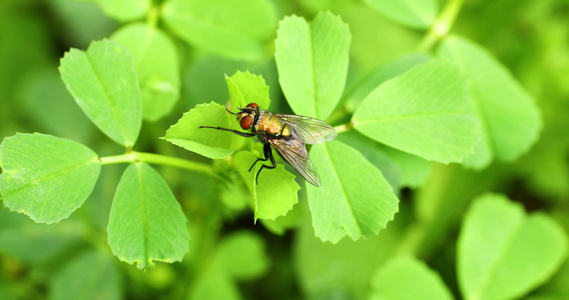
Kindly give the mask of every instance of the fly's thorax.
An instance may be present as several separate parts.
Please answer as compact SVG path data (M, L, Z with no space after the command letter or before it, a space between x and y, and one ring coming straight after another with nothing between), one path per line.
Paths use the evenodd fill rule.
M258 134L264 136L275 138L281 138L290 136L290 127L284 123L283 119L276 114L271 113L266 111L260 111L258 119L255 125L255 129Z

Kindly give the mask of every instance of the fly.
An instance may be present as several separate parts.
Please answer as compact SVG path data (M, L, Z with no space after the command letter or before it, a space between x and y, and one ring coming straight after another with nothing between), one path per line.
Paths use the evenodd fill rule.
M252 137L257 136L263 145L264 158L258 158L249 169L249 173L258 161L270 161L271 165L265 165L264 163L257 173L256 179L257 183L259 175L263 168L272 169L276 168L276 164L272 152L271 147L273 147L282 158L287 162L305 179L310 183L316 186L321 186L321 182L317 172L312 162L309 157L305 144L314 144L327 142L336 138L337 134L333 127L323 121L316 119L302 116L285 114L277 114L264 110L259 110L257 103L250 103L244 108L238 108L239 112L234 113L226 109L230 113L237 116L240 126L244 130L251 130L251 133L219 127L205 126L200 126L200 128L208 128L220 130L229 131L244 137Z

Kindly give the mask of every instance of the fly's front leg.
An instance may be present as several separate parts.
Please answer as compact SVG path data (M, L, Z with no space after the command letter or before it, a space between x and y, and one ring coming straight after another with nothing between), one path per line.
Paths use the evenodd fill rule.
M272 166L265 165L263 164L257 173L256 177L256 181L258 185L258 179L259 175L263 168L272 169L276 168L276 163L273 156L271 149L270 144L266 143L264 145L264 158L258 158L253 164L250 168L249 171L251 171L255 164L259 161L265 161L270 160L272 164Z
M239 132L241 131L239 131L225 128L219 127L205 126L201 126L198 128L207 128L226 131L232 132L241 136L246 137L252 137L256 135L252 133Z

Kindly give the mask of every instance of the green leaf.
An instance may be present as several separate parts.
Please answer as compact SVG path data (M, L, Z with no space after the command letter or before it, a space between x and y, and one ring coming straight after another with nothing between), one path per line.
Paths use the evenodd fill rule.
M118 21L124 22L133 20L144 16L149 8L152 0L78 0L81 1L88 1L97 3L102 9L106 15Z
M154 265L154 261L162 261L167 262L180 261L188 251L189 234L186 225L187 221L177 201L163 178L151 167L145 163L133 163L126 169L118 185L112 204L108 229L109 243L114 254L122 260L131 264L136 262L139 269Z
M52 277L50 285L50 299L122 299L122 292L121 277L119 271L110 256L105 253L98 252L90 250L83 253L78 257L71 260L58 272Z
M302 214L301 209L299 204L295 204L292 209L288 211L286 215L279 217L274 220L262 219L261 222L265 228L275 235L283 236L286 230L295 228L299 227L299 225L302 219Z
M145 120L151 121L155 121L161 118L170 112L177 101L179 97L180 83L180 75L178 56L173 42L170 37L158 29L140 23L126 26L114 33L111 39L126 47L128 51L132 56L134 67L137 73L140 86L142 101L142 115Z
M351 147L338 141L334 141L323 144L313 145L310 156L320 175L322 183L322 187L307 185L308 202L312 216L315 235L324 241L337 242L347 235L355 241L363 236L375 235L393 218L398 209L398 200L394 193L392 188L383 176L381 172L368 161L357 151Z
M400 173L397 166L383 150L384 147L379 143L370 139L354 130L350 130L339 135L337 140L349 145L361 153L364 157L367 160L382 172L382 174L392 187L394 191L398 191L400 188Z
M237 107L243 108L250 103L257 103L261 109L268 109L270 104L269 93L269 88L266 84L262 76L252 74L247 71L245 72L238 71L230 77L226 76L225 78L230 97L231 109L233 112L237 112Z
M234 116L228 113L223 106L214 102L204 104L199 104L195 108L184 114L180 120L169 128L166 133L164 139L174 144L207 157L214 159L220 159L228 156L243 143L244 138L233 133L225 131L203 128L198 128L201 126L210 126L237 129L238 125Z
M278 37L275 42L276 50L275 57L279 75L279 81L288 102L296 114L314 117L325 120L330 114L339 100L345 86L349 57L349 48L351 37L348 26L339 17L327 12L320 12L310 25L302 17L292 16L287 17L279 23Z
M298 201L298 197L297 193L300 188L294 179L294 175L285 170L282 164L278 164L275 169L265 169L260 173L257 184L255 180L256 174L263 163L268 164L259 160L250 173L248 170L258 157L248 151L242 151L234 154L235 166L239 173L244 180L252 196L255 219L268 219L273 220L280 216L284 216Z
M0 192L5 206L11 210L26 214L36 222L45 223L53 223L69 217L72 212L79 208L91 193L99 175L101 165L97 155L90 149L83 145L72 141L43 134L37 133L33 134L16 134L15 136L6 138L0 146L0 166L4 170L0 176Z
M91 43L87 51L83 52L73 48L62 58L59 70L62 78L75 100L87 115L105 134L118 143L126 147L133 146L138 136L141 125L141 106L140 93L136 74L133 68L131 57L122 46L114 42L104 40Z
M364 3L380 12L393 21L403 25L418 29L427 29L432 25L438 13L438 2L435 0L393 0L389 1L375 0L363 0Z
M348 111L354 111L359 104L376 88L381 84L388 80L400 75L417 65L428 61L430 56L420 53L416 53L403 56L391 62L379 66L358 80L355 81L348 86L343 96L344 101Z
M457 258L459 284L464 298L471 299L506 299L519 298L548 279L559 267L565 258L567 247L566 235L561 227L549 217L541 213L537 213L527 216L520 205L512 203L505 197L500 195L486 194L476 199L466 215L458 241Z
M466 165L477 168L482 168L488 165L494 156L500 160L508 162L515 160L524 153L536 142L542 123L539 111L534 100L513 77L506 68L486 51L479 46L463 38L455 36L444 39L438 53L438 57L448 59L460 66L462 70L467 76L470 97L475 105L482 129L482 139L477 143L474 154L465 161Z
M425 263L412 257L397 257L390 260L375 273L372 278L372 293L370 299L399 299L397 300L431 299L435 300L440 299L453 299L453 296L438 274L430 269Z
M248 231L243 231L234 233L227 237L220 243L218 251L216 254L216 262L234 278L236 279L251 280L259 277L267 271L270 264L269 259L266 254L266 246L264 240L259 236Z
M415 67L409 71L381 85L368 95L356 111L352 119L355 129L367 136L375 140L393 147L427 159L445 163L454 162L459 162L472 153L472 148L479 138L480 134L479 123L472 114L472 108L468 98L464 76L460 74L458 68L441 61L433 60Z
M215 0L168 0L162 8L162 15L166 24L184 40L198 47L225 57L240 60L257 60L267 56L264 45L272 36L276 27L276 13L270 1L264 0L247 0L237 1Z

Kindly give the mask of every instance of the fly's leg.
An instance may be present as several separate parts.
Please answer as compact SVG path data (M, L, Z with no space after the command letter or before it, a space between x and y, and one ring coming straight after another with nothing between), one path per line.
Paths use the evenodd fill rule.
M246 137L252 137L256 135L252 133L239 132L241 131L229 129L220 127L202 126L198 127L201 128L207 128L226 131L232 132L241 136Z
M272 169L276 168L276 163L273 156L271 149L270 144L266 143L264 145L264 158L257 158L257 159L250 168L249 171L250 172L254 166L258 161L265 161L270 160L272 164L272 166L266 165L263 164L257 173L256 177L256 181L258 185L258 179L259 175L263 168Z
M258 161L266 161L270 158L267 157L270 156L266 153L271 153L270 147L268 143L264 143L264 158L257 158L257 159L251 166L248 171L250 172Z

